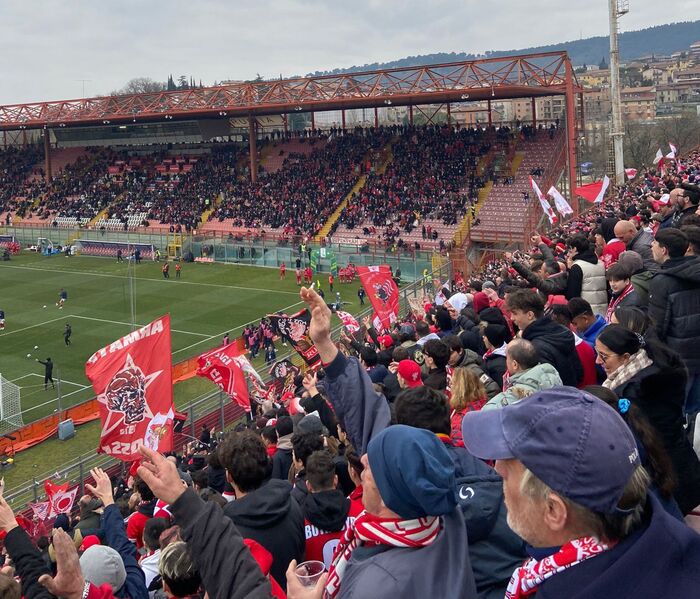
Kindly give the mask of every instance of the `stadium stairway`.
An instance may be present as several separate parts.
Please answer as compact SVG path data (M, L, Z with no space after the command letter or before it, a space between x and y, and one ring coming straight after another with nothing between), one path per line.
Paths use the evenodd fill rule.
M90 228L94 228L99 221L104 218L106 220L109 214L109 207L107 207L102 210L92 219L88 222L87 227ZM119 200L121 196L120 194L115 200Z
M468 240L472 221L472 216L471 211L467 211L454 234L453 241L457 247L463 247ZM485 172L493 162L495 154L493 149L479 159L475 171L480 176ZM476 206L475 214L476 216L488 195L493 185L492 181L488 181L484 187L479 190Z
M328 236L333 226L337 221L351 198L363 188L367 180L367 175L362 175L358 180L350 191L322 227L314 238L314 241L319 242L324 238ZM395 139L391 139L382 150L383 160L377 168L376 173L381 175L385 172L388 166L393 160L392 146ZM366 155L363 160L367 159Z
M472 241L502 244L524 244L526 235L535 227L542 214L534 194L529 183L530 172L536 168L544 168L543 176L535 178L542 189L546 190L551 181L556 181L563 168L565 160L565 136L558 130L552 139L546 132L541 132L533 139L521 141L512 161L511 171L514 175L514 182L510 185L499 184L492 187L479 213L480 225L471 228L470 236ZM528 200L524 199L524 192L529 195Z
M197 228L200 229L206 224L213 213L218 207L221 203L223 199L223 192L220 192L216 197L213 202L209 209L202 213L201 220Z

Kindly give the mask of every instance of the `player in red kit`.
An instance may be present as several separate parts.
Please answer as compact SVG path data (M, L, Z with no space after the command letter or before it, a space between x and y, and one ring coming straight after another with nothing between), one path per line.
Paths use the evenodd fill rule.
M296 268L295 273L297 286L301 286L302 284L302 273L300 268Z
M280 264L279 271L280 280L281 280L285 279L286 275L286 265L284 262Z

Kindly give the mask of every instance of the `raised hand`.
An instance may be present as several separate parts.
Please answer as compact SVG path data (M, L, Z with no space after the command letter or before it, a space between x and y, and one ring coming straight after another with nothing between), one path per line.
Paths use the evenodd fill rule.
M80 566L77 550L73 541L69 535L61 529L55 529L53 533L53 544L55 551L57 568L57 572L54 577L44 574L39 578L39 582L55 596L67 599L81 599L85 585L85 581Z
M109 477L101 468L93 468L90 472L95 482L94 486L90 484L85 485L88 491L101 500L105 507L114 503L113 492Z
M338 350L333 343L331 337L331 312L324 300L312 289L302 287L300 291L300 297L306 304L311 314L311 320L309 328L309 334L323 362L327 364L333 361L337 355Z
M156 496L167 504L172 504L185 492L186 488L177 471L176 465L157 452L143 445L139 447L139 451L144 458L137 471L139 476L149 487Z

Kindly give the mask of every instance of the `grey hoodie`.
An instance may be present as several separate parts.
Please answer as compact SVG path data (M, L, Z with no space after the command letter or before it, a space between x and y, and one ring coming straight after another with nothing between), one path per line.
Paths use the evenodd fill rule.
M562 385L561 379L557 371L551 364L545 363L541 363L529 369L517 373L511 376L508 382L508 389L492 398L483 406L482 410L497 409L516 402L538 391Z

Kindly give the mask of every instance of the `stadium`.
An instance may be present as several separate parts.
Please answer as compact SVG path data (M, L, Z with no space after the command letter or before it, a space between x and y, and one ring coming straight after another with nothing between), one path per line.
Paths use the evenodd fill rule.
M594 177L582 159L587 128L582 74L564 50L353 72L0 106L0 472L6 501L35 541L55 517L68 517L72 536L80 523L102 513L85 508L106 471L113 491L163 503L167 520L180 496L158 495L157 479L167 468L140 447L174 456L181 478L226 502L260 492L279 477L292 483L291 497L304 509L305 497L336 471L323 490L349 496L363 486L345 450L358 459L369 450L369 439L394 434L393 446L413 451L402 466L412 472L434 450L390 423L426 429L480 465L456 485L463 501L471 476L495 476L500 497L484 543L502 543L507 577L492 581L475 551L465 502L472 567L444 579L483 594L492 583L500 593L524 557L521 541L531 540L507 520L499 465L470 447L468 412L522 409L534 393L559 403L557 388L579 393L577 406L592 402L600 423L580 433L616 448L601 435L618 425L615 441L629 437L652 456L629 454L629 463L649 472L655 512L661 509L697 528L700 504L700 395L693 345L700 331L700 138L626 169L616 137L622 122L613 108L607 177ZM265 446L265 485L247 490L236 484L227 460ZM326 596L336 596L338 534L316 556L310 548L308 530L328 535L307 513L306 559L321 559ZM273 555L264 580L281 584L293 598L297 575L284 575L289 561L230 516L247 537ZM449 523L448 512L423 512L406 499L382 506L399 521L402 509ZM673 533L700 555L700 541L687 525ZM450 431L424 421L428 404L450 421ZM379 490L392 497L411 495L389 475ZM657 283L671 263L683 270L682 283ZM530 109L508 121L499 110L505 101ZM662 409L653 405L653 394L664 388L671 398ZM425 388L421 409L406 403L411 392ZM141 508L132 504L125 531L130 535ZM565 492L533 466L549 492ZM561 112L541 114L541 102L558 102ZM582 490L580 508L601 511ZM133 540L144 559L143 528ZM211 485L219 458L221 490ZM309 475L318 461L327 478ZM204 565L198 591L208 590ZM289 462L279 465L281 449L289 450Z

